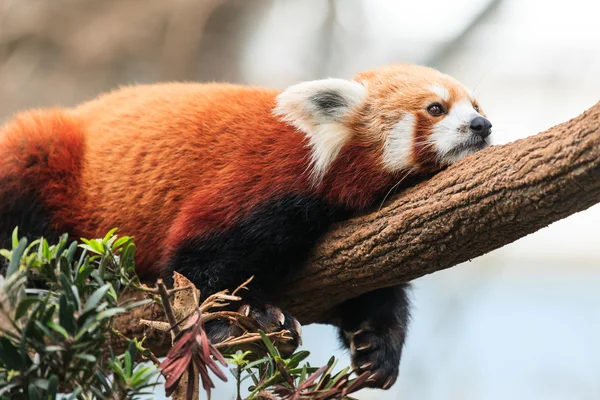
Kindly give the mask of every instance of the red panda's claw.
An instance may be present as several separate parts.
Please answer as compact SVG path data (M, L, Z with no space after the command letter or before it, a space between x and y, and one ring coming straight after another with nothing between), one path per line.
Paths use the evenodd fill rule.
M387 332L381 332L368 328L362 328L350 335L350 344L352 362L353 366L361 373L367 371L371 373L367 381L367 385L374 388L389 389L395 382L398 376L401 347L394 344L394 340L388 336Z

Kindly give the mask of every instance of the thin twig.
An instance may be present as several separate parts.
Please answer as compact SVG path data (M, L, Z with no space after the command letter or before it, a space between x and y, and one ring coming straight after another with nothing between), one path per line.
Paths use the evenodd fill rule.
M238 292L239 291L243 289L248 290L248 286L250 282L254 279L254 276L251 276L251 277L239 286L232 292L232 296L236 296Z
M214 344L214 348L220 349L234 346L242 344L245 344L262 341L262 336L258 333L247 333L237 338L232 338L216 344ZM266 334L267 337L282 340L292 340L292 338L285 335L290 333L286 329L285 331L281 331L269 333Z
M135 290L147 293L156 294L160 294L158 289L154 288L150 288L146 286L142 285L132 286ZM187 285L187 286L170 289L167 289L167 293L170 295L180 291L193 289L196 287L192 285Z
M156 365L160 365L160 361L150 350L146 349L147 350L147 354L141 353L142 357L143 357L151 361ZM113 328L111 328L111 333L127 343L131 340Z
M179 334L180 330L177 324L169 299L169 294L166 286L160 278L157 282L157 286L159 293L161 297L162 303L167 319L171 325L175 335Z
M240 313L231 311L220 311L216 312L209 312L203 313L203 319L205 323L212 320L219 319L227 319L231 321L234 321L238 319L241 315Z

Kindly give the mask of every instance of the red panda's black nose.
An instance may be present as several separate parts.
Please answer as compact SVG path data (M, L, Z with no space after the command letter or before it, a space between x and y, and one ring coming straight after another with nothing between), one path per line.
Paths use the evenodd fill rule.
M492 125L490 121L483 117L477 116L471 121L470 128L473 134L477 135L484 139L491 134L491 129Z

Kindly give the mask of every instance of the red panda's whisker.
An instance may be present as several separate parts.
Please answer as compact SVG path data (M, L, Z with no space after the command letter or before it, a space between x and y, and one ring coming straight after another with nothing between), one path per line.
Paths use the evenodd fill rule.
M387 192L382 201L379 208L378 209L379 212L383 206L383 205L389 196L411 173L413 169L409 169L403 177Z

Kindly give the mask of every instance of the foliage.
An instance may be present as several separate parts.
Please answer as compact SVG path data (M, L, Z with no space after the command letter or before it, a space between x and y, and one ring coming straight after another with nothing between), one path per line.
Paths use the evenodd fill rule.
M158 370L155 366L138 364L134 362L142 349L139 342L130 341L128 348L120 354L114 353L108 341L115 317L150 300L134 303L118 304L118 293L137 281L133 266L135 247L131 238L114 236L114 231L109 232L103 239L87 240L80 247L74 242L69 245L65 234L55 246L43 239L37 240L28 245L26 239L17 240L17 230L13 235L13 250L0 253L9 261L0 291L0 397L14 399L53 399L61 392L71 392L70 398L137 398L155 385Z
M355 379L351 379L351 370L347 367L334 374L336 360L332 356L326 365L319 368L312 367L307 363L300 365L309 355L309 351L298 351L288 358L284 360L267 335L261 332L261 338L269 353L264 358L251 362L245 358L252 353L239 351L230 356L230 362L238 368L230 370L238 381L238 398L240 398L240 382L249 378L253 381L249 388L250 394L245 400L257 400L274 398L284 400L311 399L351 399L348 395L362 388L370 374L366 372Z
M53 246L43 239L37 240L28 245L26 239L19 240L15 229L12 251L0 250L0 255L7 260L4 280L0 275L0 399L55 399L62 393L69 399L135 399L150 393L158 383L157 376L161 371L166 379L165 387L167 394L177 398L198 398L198 376L208 399L214 384L208 370L223 381L228 380L221 368L229 363L238 388L238 400L242 399L242 382L248 382L248 400L273 399L291 400L302 399L349 399L348 395L362 388L368 377L367 373L355 378L348 367L334 374L335 359L319 369L307 363L301 364L310 353L298 350L288 358L282 358L277 346L290 338L287 331L262 332L248 316L221 308L241 299L237 294L248 282L231 293L227 291L214 294L200 302L198 290L185 277L175 276L175 287L169 290L160 280L154 289L140 284L134 266L135 246L131 237L116 237L114 229L101 239L82 240L82 244L69 243L66 234ZM153 327L173 332L173 346L162 363L135 338L126 338L113 327L115 319L130 310L154 302L164 307L167 321L139 321ZM242 328L240 335L214 344L210 342L204 330L204 322L216 319L226 319ZM135 289L144 295L145 300L123 300L123 292ZM186 297L181 295L186 290L192 294Z

